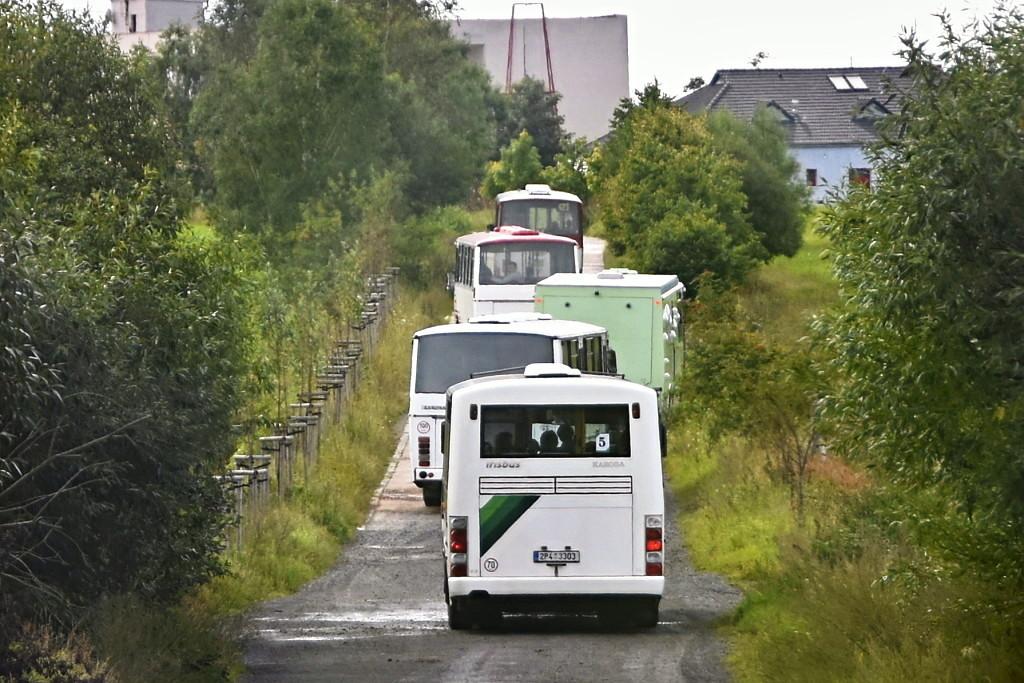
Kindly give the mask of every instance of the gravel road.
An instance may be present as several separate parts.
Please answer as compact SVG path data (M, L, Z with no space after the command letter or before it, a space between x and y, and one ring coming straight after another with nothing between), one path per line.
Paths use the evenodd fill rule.
M713 622L736 606L740 593L715 575L697 572L690 566L674 524L675 503L667 497L667 579L659 626L651 630L609 630L586 618L506 618L500 631L449 632L442 592L442 572L439 510L423 506L419 491L410 483L410 467L403 440L367 521L328 574L309 584L295 595L265 603L251 616L252 633L245 656L248 671L244 681L275 683L291 681L432 682L567 681L728 681L723 665L724 644L714 635Z

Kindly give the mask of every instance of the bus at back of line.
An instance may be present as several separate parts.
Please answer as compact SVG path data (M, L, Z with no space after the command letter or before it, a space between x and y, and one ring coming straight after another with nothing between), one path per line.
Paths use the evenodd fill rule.
M535 364L518 374L470 380L451 387L446 406L443 526L445 573L444 590L452 629L494 625L505 613L562 612L596 615L642 627L656 626L664 581L662 457L664 445L655 390L614 377L585 375L564 365Z

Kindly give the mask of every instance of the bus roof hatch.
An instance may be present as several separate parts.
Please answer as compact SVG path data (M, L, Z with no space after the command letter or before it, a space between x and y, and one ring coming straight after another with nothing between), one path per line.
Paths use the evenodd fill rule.
M580 377L581 373L579 369L572 368L566 365L557 363L534 363L526 366L524 372L524 376L530 378L571 377Z

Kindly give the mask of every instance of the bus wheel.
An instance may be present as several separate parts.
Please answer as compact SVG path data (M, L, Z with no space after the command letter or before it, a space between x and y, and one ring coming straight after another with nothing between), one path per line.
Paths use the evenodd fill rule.
M636 604L634 614L632 621L638 628L653 628L657 626L659 617L659 601L656 599L642 599Z
M425 485L421 488L424 504L428 507L437 507L441 505L442 499L442 489L440 485Z
M473 624L472 616L470 610L465 603L465 598L459 597L452 597L449 602L448 607L448 620L450 629L455 630L466 630L472 628Z

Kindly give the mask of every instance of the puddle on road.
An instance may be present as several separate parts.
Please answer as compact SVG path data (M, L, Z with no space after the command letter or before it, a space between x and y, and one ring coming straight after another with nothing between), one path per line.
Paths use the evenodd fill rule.
M443 608L425 607L420 609L383 610L358 610L338 612L310 612L295 617L277 616L259 617L254 620L267 628L257 629L261 637L278 642L302 641L307 642L356 640L386 636L409 636L447 629L447 615Z

